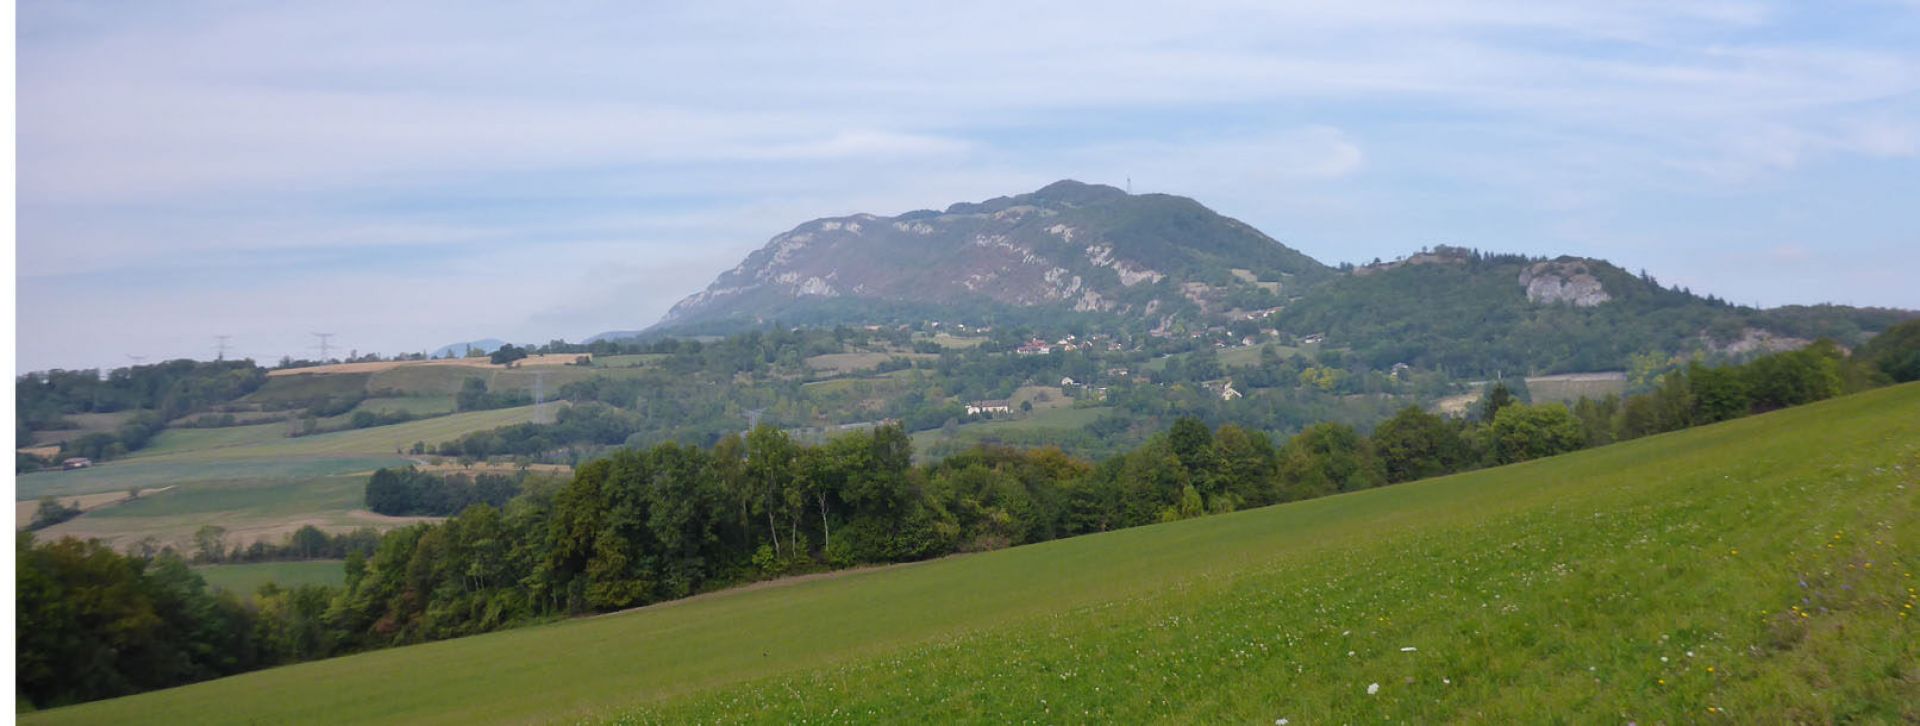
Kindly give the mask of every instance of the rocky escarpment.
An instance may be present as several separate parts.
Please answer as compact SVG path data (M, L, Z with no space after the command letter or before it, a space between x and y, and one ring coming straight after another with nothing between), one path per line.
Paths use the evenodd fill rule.
M1595 307L1612 299L1600 280L1590 271L1588 260L1563 258L1559 260L1537 262L1523 268L1519 276L1519 283L1525 290L1529 301L1538 304L1566 303L1578 307Z

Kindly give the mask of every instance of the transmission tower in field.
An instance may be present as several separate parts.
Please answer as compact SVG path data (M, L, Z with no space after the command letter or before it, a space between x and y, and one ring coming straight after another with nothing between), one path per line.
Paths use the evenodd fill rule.
M229 348L229 341L232 336L228 335L215 335L216 343L216 361L224 361Z
M336 334L330 333L317 333L312 333L319 341L317 346L320 353L320 361L324 363L330 360L330 354L331 348L330 339Z
M534 373L534 379L532 389L533 399L535 407L533 418L535 423L553 423L553 418L546 404L544 382L544 371L536 369Z

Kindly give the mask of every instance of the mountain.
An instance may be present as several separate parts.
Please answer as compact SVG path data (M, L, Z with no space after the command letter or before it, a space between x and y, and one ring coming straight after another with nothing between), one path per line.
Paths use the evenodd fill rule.
M983 314L1104 313L1137 318L1220 313L1236 307L1268 307L1333 275L1327 267L1246 224L1221 215L1188 198L1158 194L1133 195L1112 187L1062 180L1031 193L887 217L866 214L814 220L777 236L706 288L674 305L656 329L710 328L767 322L871 322L961 310Z
M767 324L826 325L942 320L1051 328L1084 322L1114 332L1219 341L1319 339L1345 359L1383 371L1400 363L1467 376L1623 369L1636 354L1740 354L1797 347L1824 337L1852 347L1916 312L1826 305L1755 309L1671 287L1599 259L1491 254L1445 245L1390 262L1332 268L1190 198L1159 194L1133 195L1112 187L1063 180L1026 194L887 217L866 214L814 220L775 237L706 288L676 304L661 322L641 333L607 333L595 338L723 333Z

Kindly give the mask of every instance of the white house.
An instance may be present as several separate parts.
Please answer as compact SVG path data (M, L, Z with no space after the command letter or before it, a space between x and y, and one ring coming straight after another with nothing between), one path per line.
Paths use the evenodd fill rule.
M1004 400L984 400L970 403L966 405L966 413L969 415L999 413L1010 413L1012 409L1010 401Z
M1243 394L1234 388L1231 379L1228 379L1221 388L1220 396L1223 401L1229 401L1241 398Z

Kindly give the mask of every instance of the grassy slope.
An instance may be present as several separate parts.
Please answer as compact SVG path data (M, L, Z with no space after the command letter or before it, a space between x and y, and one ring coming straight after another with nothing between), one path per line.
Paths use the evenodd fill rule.
M336 659L28 716L23 722L458 721L593 717L678 721L729 714L766 720L1245 720L1306 722L1401 719L1529 722L1551 715L1644 721L1920 719L1920 641L1909 618L1920 550L1920 385L1913 385L1516 466L1270 508L716 596L629 613Z
M271 458L216 460L122 461L71 472L51 472L22 475L16 478L16 500L36 499L45 494L65 495L126 490L132 486L148 487L231 480L292 479L367 472L379 467L406 465L410 460L389 453L385 456L373 456L281 459Z
M349 475L309 478L237 480L197 482L175 485L167 491L146 495L137 500L102 509L45 530L43 537L97 538L119 548L149 537L186 553L193 550L192 534L204 525L219 525L228 531L228 543L245 545L257 540L278 543L301 525L312 525L327 531L342 531L362 527L385 528L410 523L415 518L385 517L364 511L365 476Z
M449 415L400 424L294 438L285 436L289 424L277 423L209 429L169 429L158 435L150 446L122 460L107 462L83 471L36 473L17 477L16 499L31 499L50 493L63 495L118 490L126 487L237 479L293 478L367 471L377 467L406 464L406 460L394 452L421 440L433 445L475 431L531 421L536 407L527 406Z
M345 581L344 563L335 559L295 562L274 562L228 565L213 565L194 568L210 585L248 596L256 592L261 585L272 582L284 587L314 584L338 586Z

